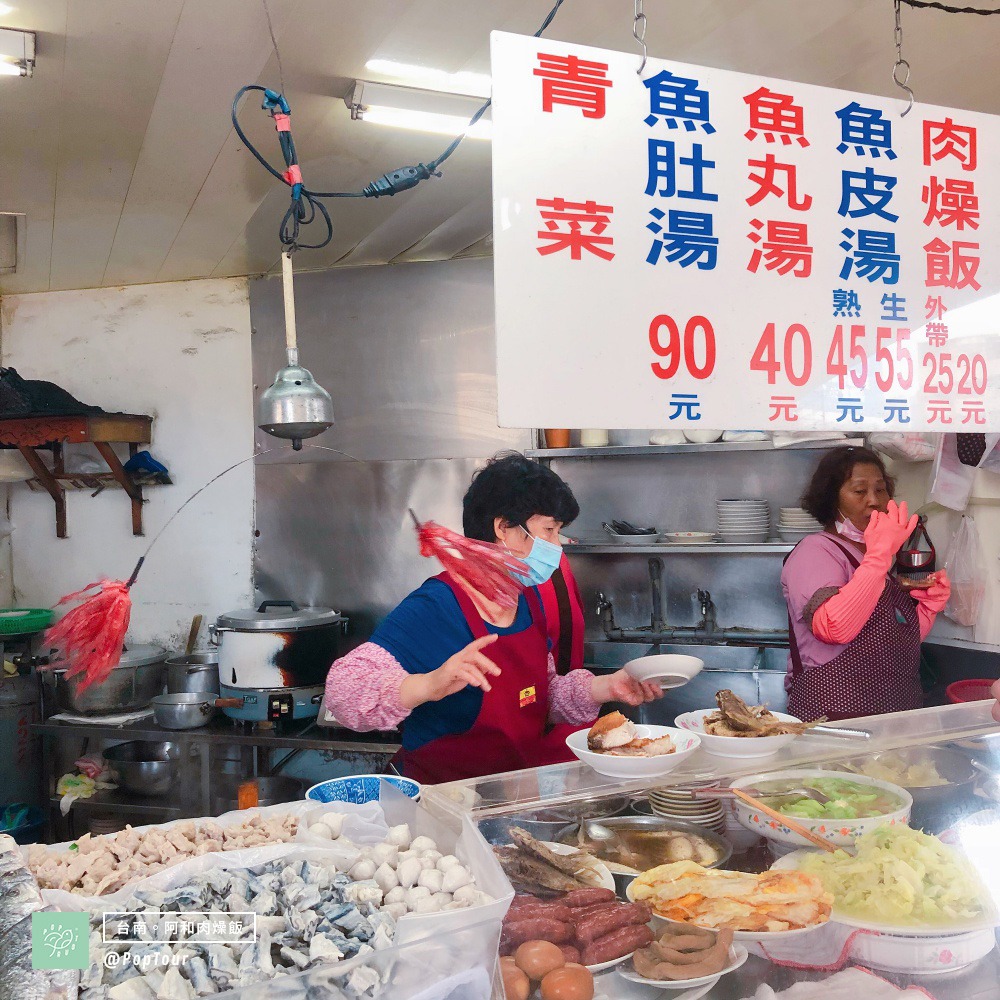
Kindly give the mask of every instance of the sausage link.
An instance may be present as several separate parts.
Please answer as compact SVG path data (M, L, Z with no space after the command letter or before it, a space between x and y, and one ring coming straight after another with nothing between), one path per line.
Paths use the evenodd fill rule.
M507 917L508 921L518 921L537 918L545 918L567 922L571 920L575 911L558 903L547 903L539 902L535 904L525 904L513 911L509 911Z
M562 952L567 963L575 963L579 964L581 961L581 953L574 945L568 944L560 944L558 946Z
M565 905L571 907L579 907L590 906L614 901L616 897L614 891L606 888L585 888L570 891L558 901Z
M569 941L572 935L572 927L567 923L546 918L532 918L528 919L508 921L504 928L506 936L512 945L518 945L526 941L541 940L559 944Z
M618 907L612 912L597 915L587 923L582 925L577 925L576 932L578 942L586 946L615 930L630 925L646 924L651 918L651 911L645 903L633 903Z
M610 961L632 953L650 944L655 936L646 924L633 924L613 931L592 942L583 950L582 963L588 966Z
M571 920L576 926L580 926L590 921L599 915L616 911L623 906L628 905L617 901L613 901L609 903L601 903L593 906L583 907L568 908L571 915Z

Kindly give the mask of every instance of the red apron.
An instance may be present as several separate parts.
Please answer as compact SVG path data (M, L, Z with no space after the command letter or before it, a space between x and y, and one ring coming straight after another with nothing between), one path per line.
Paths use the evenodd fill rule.
M559 565L550 580L538 587L557 671L560 676L583 666L585 621L582 600L579 589L571 570L565 551Z
M483 693L482 707L472 727L467 732L437 738L411 752L401 751L399 757L402 774L422 783L437 783L568 761L575 758L565 745L566 736L582 727L565 724L548 727L548 640L542 608L532 588L524 591L533 623L522 632L501 636L483 652L502 670L500 676L490 676L491 690ZM446 573L437 576L452 589L475 639L490 634L468 595Z
M920 633L915 601L900 586L894 577L888 576L878 603L860 632L832 661L805 670L801 661L792 623L789 617L790 654L792 665L792 683L788 698L788 711L805 722L825 716L831 721L923 708L923 694L920 679ZM849 548L834 539L856 570L860 561Z

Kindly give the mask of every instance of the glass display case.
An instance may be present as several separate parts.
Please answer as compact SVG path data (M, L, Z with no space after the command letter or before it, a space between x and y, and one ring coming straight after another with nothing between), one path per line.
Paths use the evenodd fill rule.
M568 763L428 787L424 792L424 805L439 813L470 813L482 834L494 845L510 844L509 827L520 826L543 842L588 846L601 858L600 839L620 846L621 818L646 829L698 827L706 842L718 848L717 868L758 874L771 868L798 845L789 843L783 825L736 806L732 798L694 798L695 789L765 783L780 771L836 771L847 781L854 774L903 789L908 806L900 823L938 837L970 858L992 900L1000 907L1000 728L992 719L990 701L939 707L836 723L851 735L801 734L769 757L719 756L701 747L661 778L628 780L604 777L583 763ZM859 920L837 921L846 912L835 902L832 922L801 938L799 946L744 941L751 955L743 966L717 980L706 993L690 992L711 1000L751 999L763 983L779 993L800 981L821 982L850 967L866 969L899 988L920 987L937 1000L983 1000L1000 998L1000 959L996 927L979 925L973 933L944 929L934 934L881 932ZM612 968L596 974L596 997L688 997L687 992L661 993L633 985ZM612 866L618 896L624 899L633 876ZM645 854L633 867L638 870L674 859ZM606 824L592 821L616 817Z

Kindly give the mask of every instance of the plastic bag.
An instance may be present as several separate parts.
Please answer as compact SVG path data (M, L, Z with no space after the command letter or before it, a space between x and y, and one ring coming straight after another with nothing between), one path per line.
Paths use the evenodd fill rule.
M964 465L958 457L955 434L942 434L939 439L937 451L931 473L931 484L928 499L955 511L965 511L971 494L976 473L975 467Z
M986 589L987 571L982 558L982 548L976 523L972 517L964 515L954 536L945 568L951 583L951 595L943 613L950 619L960 625L971 626L977 623L982 607Z
M936 444L933 435L924 433L873 433L870 437L870 442L874 448L893 459L912 462L927 461L934 459L936 451Z

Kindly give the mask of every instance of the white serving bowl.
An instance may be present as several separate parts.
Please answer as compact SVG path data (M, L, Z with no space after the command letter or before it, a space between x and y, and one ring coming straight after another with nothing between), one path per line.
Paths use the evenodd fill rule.
M900 786L864 776L817 769L789 769L741 777L733 781L731 788L751 788L778 779L805 779L818 778L843 780L887 791L899 798L902 804L897 810L886 814L856 819L810 819L799 817L791 817L794 821L838 846L851 846L858 836L884 826L908 825L913 800L910 794ZM738 799L734 799L733 806L737 820L747 829L780 844L798 847L816 846L786 826Z
M580 761L590 766L598 773L606 776L630 779L661 777L669 773L700 746L700 738L695 734L671 727L638 725L636 729L637 738L654 739L669 735L673 738L677 748L674 753L651 757L625 757L593 752L587 749L588 729L581 729L567 737L566 745Z
M623 668L630 676L640 681L658 681L664 689L680 687L687 683L700 673L704 667L704 661L697 657L684 654L657 654L637 658L626 663Z
M770 531L761 531L763 532L743 533L733 533L720 532L722 542L729 544L761 544L766 543L770 535Z
M851 959L869 968L908 975L938 975L964 968L989 954L997 945L994 930L987 929L937 937L916 937L886 934L858 934L853 938L850 954Z
M704 719L714 713L717 709L705 709L688 712L676 717L674 721L678 728L696 733L701 737L702 745L707 752L721 756L730 757L753 758L769 756L796 739L798 734L781 735L762 737L732 737L709 734L704 731ZM788 714L774 712L775 717L782 721L797 722L802 721Z
M683 433L686 440L691 443L712 443L720 440L723 435L723 431L719 430L685 430Z
M676 532L665 532L660 535L660 540L670 543L677 544L707 544L712 543L715 539L715 532L701 531L678 531Z
M778 533L782 540L786 542L793 543L800 541L809 536L816 533L821 529L811 529L799 531L794 531L787 529L779 528Z

